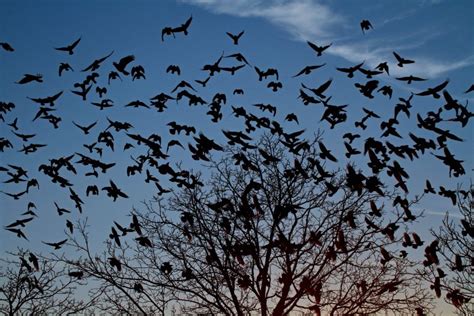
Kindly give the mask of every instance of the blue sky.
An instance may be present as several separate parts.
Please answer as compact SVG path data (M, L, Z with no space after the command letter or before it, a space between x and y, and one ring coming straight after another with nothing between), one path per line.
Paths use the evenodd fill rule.
M448 91L460 101L472 101L474 93L469 96L462 93L471 85L474 71L474 29L472 25L474 6L473 1L392 1L240 0L126 1L18 1L4 0L0 5L0 42L9 42L15 49L14 54L0 50L0 100L17 104L15 110L4 117L8 124L17 116L20 133L37 133L34 142L49 145L28 156L17 152L22 144L4 123L0 124L0 135L13 141L15 148L0 154L0 165L15 164L30 170L29 176L39 179L40 188L16 201L4 195L0 196L1 222L3 226L13 222L26 208L28 201L36 202L39 216L26 229L29 243L4 230L0 230L0 251L13 250L17 247L46 250L40 242L63 240L65 217L57 217L53 201L71 210L70 220L80 217L70 200L68 191L53 184L36 170L38 165L51 159L77 152L86 153L82 145L94 142L98 132L107 127L106 117L116 120L131 122L135 128L129 132L146 134L158 133L167 141L171 138L165 125L171 121L195 125L207 135L223 141L220 129L243 129L243 122L232 117L230 105L243 106L258 115L263 114L249 105L255 103L270 103L278 107L277 119L282 122L286 114L293 112L299 116L300 126L287 122L282 124L292 130L305 128L310 135L319 128L325 130L325 143L341 158L345 152L340 136L349 131L356 132L353 122L363 116L362 107L368 107L383 117L391 115L397 99L436 85L449 78ZM111 179L131 197L113 202L103 194L98 197L85 197L85 185L92 180L83 176L88 169L77 165L79 176L68 175L85 204L83 217L88 216L92 237L101 241L106 238L113 220L128 223L127 213L154 194L154 185L143 183L144 175L128 178L124 169L131 163L129 155L137 156L141 150L121 152L127 138L123 132L116 134L116 152L104 149L103 162L118 162L111 171L92 181L101 188ZM457 158L464 160L466 176L458 178L449 178L447 168L431 155L426 155L419 161L400 161L412 176L408 182L412 195L422 192L425 179L429 178L434 185L454 188L460 183L468 186L472 173L472 127L461 128L452 124L446 126L466 141L462 143L452 142L448 145ZM209 101L216 92L226 92L229 103L223 108L224 120L217 124L211 123L205 107L189 107L183 102L173 104L163 113L145 109L123 108L124 104L137 99L148 102L149 98L161 92L169 93L181 79L193 84L205 100ZM207 89L200 89L194 80L207 78L201 67L218 59L222 53L242 52L253 66L279 69L284 87L279 93L273 93L257 80L253 69L246 67L234 77L224 75L211 78ZM304 106L297 98L301 81L310 86L317 86L329 78L335 78L330 90L335 104L348 104L349 121L331 130L320 121L321 108ZM354 82L366 82L365 78L359 74L352 80L335 71L335 67L347 67L365 61L365 65L372 67L385 60L389 61L392 77L384 76L381 81L394 87L395 92L391 101L379 94L371 101L362 97L353 86ZM88 103L99 99L93 90L87 103L69 92L73 83L82 81L86 75L79 72L95 59L105 56L113 50L114 54L100 68L99 86L106 86L116 106L101 112ZM107 85L107 74L113 67L111 62L130 54L136 55L134 65L143 64L148 79L131 82L130 78ZM30 122L39 107L25 97L42 97L54 94L62 90L66 91L55 108L62 118L58 131L42 120ZM432 196L422 201L418 208L427 210L426 218L415 224L422 231L439 224L442 217L433 213L456 212L447 199ZM414 129L413 113L433 110L443 104L430 98L414 98L412 120L403 120L400 127L405 136ZM193 15L189 36L178 35L161 42L161 29L166 26L177 26ZM202 164L191 161L187 152L175 147L170 152L176 161L182 160L186 168L202 169ZM25 73L43 73L45 83L21 85L13 84ZM307 64L328 64L311 75L298 80L290 78ZM334 44L322 57L317 57L306 44L306 39L321 44ZM410 73L430 80L409 86L392 78ZM417 62L402 69L394 66L393 50ZM72 56L52 49L71 43L81 36L81 41ZM72 120L84 125L99 120L98 124L88 137L72 125ZM236 33L246 30L238 46L234 46L224 32ZM182 69L181 77L165 74L166 66L177 63ZM75 71L57 76L59 62L69 62ZM375 28L363 35L359 27L361 19L369 19ZM378 122L362 133L364 137L381 135ZM0 189L7 192L20 192L24 185L0 184ZM245 96L231 96L233 88L244 88ZM188 139L180 136L181 143L188 144ZM222 64L231 65L236 63L228 59Z

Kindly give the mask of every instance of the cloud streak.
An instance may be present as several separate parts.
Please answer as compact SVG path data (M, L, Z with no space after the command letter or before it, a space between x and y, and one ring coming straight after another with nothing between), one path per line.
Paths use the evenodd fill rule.
M323 5L311 0L290 1L272 0L260 1L262 0L180 0L183 2L201 6L213 12L221 14L227 14L242 17L253 17L262 18L284 29L294 36L301 40L313 37L324 38L333 35L331 31L343 22L343 18L334 12L327 6Z
M186 3L199 6L218 14L226 14L241 17L252 17L264 19L286 31L297 40L304 41L326 41L340 37L340 32L346 25L347 18L337 13L327 5L314 0L186 0L179 0ZM373 68L383 61L388 61L391 68L391 74L398 76L413 74L430 78L439 77L450 71L469 66L474 64L474 55L460 61L438 61L422 56L408 56L416 61L415 65L410 65L409 69L396 67L392 53L393 49L398 51L404 47L414 47L421 46L425 40L411 39L412 44L383 43L379 40L367 41L363 44L353 41L341 39L340 43L336 40L327 53L340 57L354 63L365 61L366 66ZM392 21L384 21L388 23L404 19L403 15L395 17ZM380 44L387 48L381 49ZM413 15L413 11L406 15ZM390 48L389 44L394 44Z

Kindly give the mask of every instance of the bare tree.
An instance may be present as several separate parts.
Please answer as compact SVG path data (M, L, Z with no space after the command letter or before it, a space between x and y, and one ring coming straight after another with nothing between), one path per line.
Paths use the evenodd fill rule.
M0 312L7 315L29 314L29 315L52 314L60 315L67 313L77 313L85 310L93 305L93 300L81 300L77 299L77 287L82 284L80 280L70 276L68 271L65 266L57 262L52 262L45 260L41 257L23 250L13 253L9 253L10 258L0 259L2 263L2 269L0 272Z
M119 248L107 240L105 244L105 252L96 256L91 249L88 231L87 219L76 225L76 235L68 234L70 245L82 255L75 260L70 254L53 255L52 260L66 264L79 273L81 278L87 279L90 284L89 297L95 297L94 309L108 313L130 315L164 315L168 304L173 298L166 287L161 286L161 282L156 280L153 269L142 265L142 260L139 253L127 242L122 242Z
M318 136L311 142L298 139L297 134L283 134L282 136L264 135L256 146L247 144L240 147L232 143L220 159L208 162L212 175L205 185L201 176L184 171L189 180L168 198L158 198L145 204L145 211L133 212L133 223L120 226L123 233L135 234L135 243L128 243L126 237L110 236L116 242L108 242L108 253L100 258L94 258L87 247L73 235L77 248L88 255L77 261L66 260L90 275L106 281L109 293L123 293L113 303L118 307L127 301L142 313L159 309L158 296L166 290L166 297L179 303L182 310L195 313L245 315L251 312L258 312L262 315L286 315L292 311L311 311L317 314L343 315L375 313L383 311L396 313L417 311L421 313L430 304L429 295L415 274L416 263L396 250L401 241L399 229L409 225L411 203L392 192L387 191L377 176L367 176L350 164L344 169L330 171ZM141 286L140 296L131 296L134 285L138 282ZM395 207L383 207L383 203L393 202ZM85 232L82 240L88 240Z
M474 313L474 242L474 216L472 210L474 205L473 198L473 189L472 185L469 191L459 190L454 197L457 202L458 208L461 215L461 219L446 214L441 226L438 231L432 229L431 231L435 239L431 245L425 251L425 266L424 277L431 283L431 287L435 292L437 297L441 297L443 291L445 294L445 300L454 306L460 315L470 315Z

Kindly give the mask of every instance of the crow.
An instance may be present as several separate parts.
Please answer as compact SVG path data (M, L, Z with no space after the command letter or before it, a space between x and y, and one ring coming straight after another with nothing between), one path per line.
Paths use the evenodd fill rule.
M64 51L69 53L69 55L73 55L74 54L74 50L77 45L78 45L81 40L81 36L80 38L76 40L76 41L69 45L64 47L54 48L59 51Z
M229 32L226 32L227 35L233 40L233 44L236 45L238 45L239 40L244 33L244 31L242 31L236 35L233 34Z
M364 35L366 30L367 31L371 29L373 29L373 27L370 21L365 19L360 22L360 27L362 31L362 32Z
M393 54L395 57L398 63L397 65L400 67L402 67L407 64L411 64L416 62L415 61L403 58L397 53L394 50Z
M129 55L122 58L121 58L119 62L113 62L113 64L116 70L126 76L128 76L130 73L125 69L129 63L135 60L135 59L134 55Z

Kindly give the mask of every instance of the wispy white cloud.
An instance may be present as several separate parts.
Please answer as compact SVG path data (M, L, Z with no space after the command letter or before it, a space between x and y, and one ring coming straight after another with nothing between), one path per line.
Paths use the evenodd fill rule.
M347 18L334 11L328 4L324 4L316 0L178 0L186 3L201 6L215 13L244 17L255 17L264 19L285 30L297 40L324 41L335 39L332 48L326 52L335 55L354 63L364 61L367 66L374 67L380 62L394 60L391 51L418 47L423 44L426 38L421 37L417 39L413 38L410 44L401 44L399 38L397 43L388 43L383 39L371 41L366 41L362 44L357 41L346 39L337 43L336 39L341 39L340 30L346 26ZM408 56L417 62L405 68L398 68L392 62L391 73L397 76L404 75L409 73L430 78L439 77L450 71L469 66L474 64L474 56L458 61L437 61L424 56ZM391 23L416 13L412 10L384 22Z
M462 214L458 213L449 212L431 211L425 211L424 213L426 214L438 216L442 217L446 217L446 215L449 215L450 218L458 218L462 219L463 218Z
M208 0L180 0L183 2L191 4L200 5L213 12L243 17L257 17L265 19L274 24L284 29L301 40L313 37L323 38L334 35L333 32L344 21L343 17L335 13L327 6L311 0L301 0L297 1L289 0Z
M411 9L396 15L394 15L382 21L382 25L383 25L406 19L407 18L410 16L414 15L417 11L416 9Z

